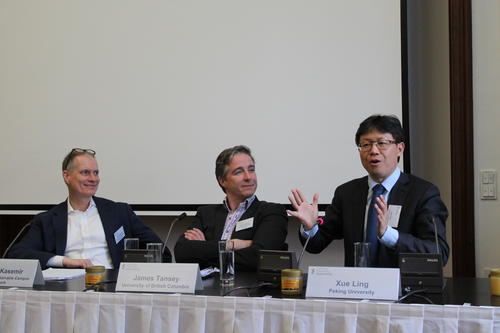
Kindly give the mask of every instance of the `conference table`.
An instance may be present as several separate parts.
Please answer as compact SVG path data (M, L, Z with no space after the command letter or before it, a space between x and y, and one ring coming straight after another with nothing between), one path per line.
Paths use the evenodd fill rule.
M204 289L193 294L166 294L122 293L114 292L115 284L111 282L103 286L102 292L84 292L85 284L83 277L62 281L47 281L45 285L27 289L0 289L0 332L261 332L500 332L500 297L490 295L488 278L448 278L442 293L410 297L400 303L380 301L330 299L304 299L304 295L285 298L277 287L260 286L255 274L239 272L236 276L235 285L230 288L221 288L217 274L203 281ZM106 281L116 281L117 271L106 271Z

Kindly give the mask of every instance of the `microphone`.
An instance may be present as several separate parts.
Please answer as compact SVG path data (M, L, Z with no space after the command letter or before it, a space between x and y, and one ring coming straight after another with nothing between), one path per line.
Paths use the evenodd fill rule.
M432 224L433 222L435 238L436 248L436 252L439 256L440 254L438 239L437 232L437 227L436 225L434 216L432 214L431 218Z
M23 226L23 227L18 233L12 241L4 252L2 257L3 259L6 258L7 255L13 245L17 242L20 237L29 226L31 226L32 221L29 221L28 223Z
M297 262L297 268L301 269L300 268L300 263L303 256L306 248L311 237L311 234L309 233L305 242L302 250ZM320 225L320 226L324 224L324 222L323 218L317 218L315 222L310 230L312 230L316 225Z
M172 222L170 226L169 230L165 239L162 251L162 256L164 252L168 241L174 224L183 219L188 215L184 212L183 213L176 217Z

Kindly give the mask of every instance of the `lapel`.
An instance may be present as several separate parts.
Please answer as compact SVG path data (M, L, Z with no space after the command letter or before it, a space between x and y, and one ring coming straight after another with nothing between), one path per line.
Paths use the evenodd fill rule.
M95 203L99 214L105 235L108 247L112 258L114 259L119 253L114 237L114 233L118 230L121 225L117 220L112 208L107 202L98 197L93 197Z
M405 199L407 196L409 188L408 184L409 182L409 177L405 173L401 173L399 178L398 180L391 191L389 198L388 204L391 205L400 205L404 207L403 202L404 204Z
M64 256L67 240L67 231L68 215L68 211L67 200L66 200L55 207L52 213L53 215L52 222L55 233L56 254Z
M228 215L228 211L225 206L224 204L220 204L216 210L215 209L214 216L215 214L213 221L215 221L214 231L214 235L218 240L219 238L219 241L222 236L223 231L227 215Z
M217 209L215 215L216 213L215 220L216 222L215 231L214 231L218 238L222 237L222 235L227 217L228 211L226 207L223 204L219 205L220 209ZM245 211L238 221L244 220L248 218L253 216L258 208L260 202L257 197L256 197L249 208Z
M398 225L397 229L401 230L401 227L407 219L406 217L407 211L405 203L409 194L410 188L409 184L410 182L408 175L401 173L400 177L394 186L389 196L388 205L397 205L401 206L401 211L399 216Z
M239 221L244 220L253 216L254 216L259 206L260 202L257 197L256 197L249 208L248 208L240 218Z
M366 209L367 202L368 188L369 190L367 176L359 179L355 184L355 188L351 196L349 205L353 208L352 215L352 221L348 222L350 223L354 241L364 241L364 225ZM355 221L361 221L358 223Z

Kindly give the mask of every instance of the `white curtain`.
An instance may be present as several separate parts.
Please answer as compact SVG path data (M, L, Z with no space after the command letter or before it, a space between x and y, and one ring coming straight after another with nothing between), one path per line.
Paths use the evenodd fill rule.
M0 289L0 332L35 332L45 333L54 332L117 333L140 332L234 332L238 333L291 332L295 333L310 332L343 332L347 333L380 332L388 333L407 332L500 332L500 307L406 304L328 300L313 300L182 295L174 294L99 293L13 290Z
M90 292L86 293L77 293L76 297L74 327L74 333L98 333L99 331L100 293L93 293Z
M264 333L264 322L265 302L265 298L246 298L242 297L240 298L236 298L235 303L235 314L234 333Z

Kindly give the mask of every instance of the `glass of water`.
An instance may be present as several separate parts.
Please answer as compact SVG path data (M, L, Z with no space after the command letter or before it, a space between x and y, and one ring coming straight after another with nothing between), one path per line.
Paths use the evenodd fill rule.
M148 251L148 262L157 263L161 263L162 261L162 252L163 244L161 243L147 243L146 248Z
M139 238L125 238L124 241L124 250L130 250L139 249Z
M218 242L219 247L219 251L220 275L221 285L225 286L234 284L235 271L234 268L234 254L233 247L229 245L231 241L222 240Z
M370 243L364 242L355 242L354 245L354 267L369 267L370 265Z

